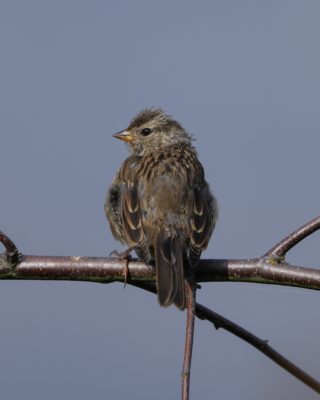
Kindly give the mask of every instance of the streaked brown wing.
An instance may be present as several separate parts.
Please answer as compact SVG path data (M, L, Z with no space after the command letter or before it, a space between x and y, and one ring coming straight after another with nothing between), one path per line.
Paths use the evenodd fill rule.
M137 186L132 183L129 187L127 184L123 184L122 190L121 203L121 212L122 216L123 224L127 238L132 242L132 245L136 245L140 243L144 238L144 234L142 228L142 224L140 210L140 204L139 202Z
M206 249L212 233L214 226L213 203L213 199L206 184L201 188L198 187L194 188L194 201L191 219L191 235L189 255L191 266L196 266L200 258L202 251Z
M210 222L210 217L208 207L208 202L207 191L203 189L201 190L194 188L194 202L191 227L192 225L192 241L193 245L202 249L206 248L211 235Z
M121 211L122 223L124 231L127 241L130 246L134 246L139 257L143 259L144 261L148 261L150 257L149 255L149 251L147 242L143 228L140 205L138 188L138 184L132 183L129 184L123 183L121 193Z

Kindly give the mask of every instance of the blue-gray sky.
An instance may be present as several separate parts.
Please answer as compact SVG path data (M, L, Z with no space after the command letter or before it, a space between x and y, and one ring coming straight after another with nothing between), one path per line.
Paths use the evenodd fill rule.
M217 228L204 257L213 258L251 257L261 255L278 240L319 213L320 83L320 4L318 0L236 1L74 1L28 1L2 0L0 6L0 123L1 137L0 160L1 179L0 228L13 238L23 253L30 254L103 256L121 247L111 236L103 211L104 196L113 176L127 154L127 147L112 138L112 133L126 127L131 117L145 107L160 106L180 121L197 139L196 145L210 183L220 203L220 217ZM88 283L5 281L0 283L0 392L3 399L125 399L177 399L180 395L180 377L184 340L184 314L173 307L169 309L160 309L154 296L120 284L102 285ZM319 294L313 291L248 284L204 284L198 295L199 301L250 329L316 377L320 377L320 350L318 344L320 331ZM317 399L316 395L243 342L227 333L214 330L208 323L197 321L194 352L191 393L193 399ZM315 235L291 252L288 259L297 264L319 266L319 235Z

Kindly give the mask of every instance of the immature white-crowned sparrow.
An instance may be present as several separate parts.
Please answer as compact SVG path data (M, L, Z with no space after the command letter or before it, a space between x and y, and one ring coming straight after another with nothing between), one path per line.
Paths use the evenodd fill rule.
M168 306L173 303L182 310L186 308L186 297L185 278L192 269L197 266L202 252L207 246L217 219L217 204L205 179L203 167L192 144L192 138L179 123L159 109L145 109L133 118L128 128L113 136L128 143L132 154L125 160L117 174L107 195L105 206L105 211L114 237L128 246L134 248L139 258L151 265L155 261L158 298L160 305Z

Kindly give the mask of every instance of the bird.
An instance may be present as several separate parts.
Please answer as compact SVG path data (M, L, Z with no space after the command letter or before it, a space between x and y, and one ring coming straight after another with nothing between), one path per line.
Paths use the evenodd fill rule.
M134 249L138 257L148 265L155 265L158 300L161 306L167 307L174 304L181 310L186 309L186 280L191 277L200 260L202 251L206 249L216 223L218 212L217 202L205 178L204 169L198 158L197 152L193 144L193 136L186 131L179 122L159 108L145 108L134 117L127 128L112 136L127 143L131 154L122 164L114 179L106 197L104 208L114 238L129 247L128 253Z

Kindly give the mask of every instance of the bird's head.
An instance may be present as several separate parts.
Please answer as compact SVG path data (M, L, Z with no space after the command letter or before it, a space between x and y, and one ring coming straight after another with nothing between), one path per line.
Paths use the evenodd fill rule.
M144 156L153 152L179 144L191 145L192 140L191 135L187 133L179 123L166 114L160 109L151 109L153 108L143 110L131 120L130 124L127 129L113 135L116 138L124 141L128 143L133 153L139 156Z

